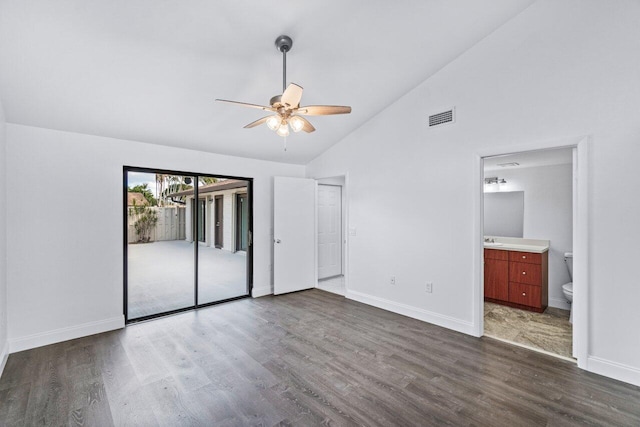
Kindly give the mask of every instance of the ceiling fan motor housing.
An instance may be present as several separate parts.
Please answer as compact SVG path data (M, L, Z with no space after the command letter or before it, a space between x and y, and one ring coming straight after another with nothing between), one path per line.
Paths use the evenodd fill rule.
M270 100L270 105L273 107L277 105L275 104L281 105L281 101L282 95L274 95Z
M286 35L279 35L275 41L276 48L281 52L285 53L289 51L292 47L293 43L292 38Z

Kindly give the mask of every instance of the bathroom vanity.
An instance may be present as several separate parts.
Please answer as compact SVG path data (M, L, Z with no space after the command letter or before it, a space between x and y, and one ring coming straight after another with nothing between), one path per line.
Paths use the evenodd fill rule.
M548 260L549 240L490 237L485 239L484 250L484 300L531 311L542 312L548 307Z

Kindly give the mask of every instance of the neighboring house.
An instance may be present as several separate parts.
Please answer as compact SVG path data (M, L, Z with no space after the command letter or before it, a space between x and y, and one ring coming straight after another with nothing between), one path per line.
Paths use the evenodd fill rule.
M246 251L248 239L248 181L226 179L211 184L198 186L198 206L197 219L199 224L197 240L207 246L212 246L233 252ZM190 189L174 193L170 196L176 197L185 196L186 209L185 222L186 227L184 239L190 242L194 240L192 223L195 201L194 190Z

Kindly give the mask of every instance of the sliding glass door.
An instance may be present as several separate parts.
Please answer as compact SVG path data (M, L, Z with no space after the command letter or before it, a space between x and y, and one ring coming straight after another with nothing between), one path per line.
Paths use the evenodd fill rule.
M250 294L251 272L251 179L187 173L141 168L125 167L124 172L124 256L124 311L127 322L142 320L247 296Z
M237 194L247 194L249 181L233 179L208 183L203 182L199 183L199 197L204 201L207 208L204 214L204 223L209 224L208 230L213 232L206 234L206 240L200 243L198 250L198 282L199 286L198 299L198 304L204 304L236 297L247 294L247 258L246 249L238 246L234 236L240 232L245 239L249 239L249 230L244 223L238 222L237 217L234 213L249 208L238 202ZM212 222L215 226L211 227Z

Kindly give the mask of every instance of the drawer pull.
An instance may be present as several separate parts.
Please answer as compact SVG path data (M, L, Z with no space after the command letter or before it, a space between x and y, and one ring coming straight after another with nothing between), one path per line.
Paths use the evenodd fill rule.
M526 293L524 292L523 291L522 296L526 296Z
M523 270L522 275L526 275L526 271L524 271Z
M526 259L526 256L522 256L522 259Z

